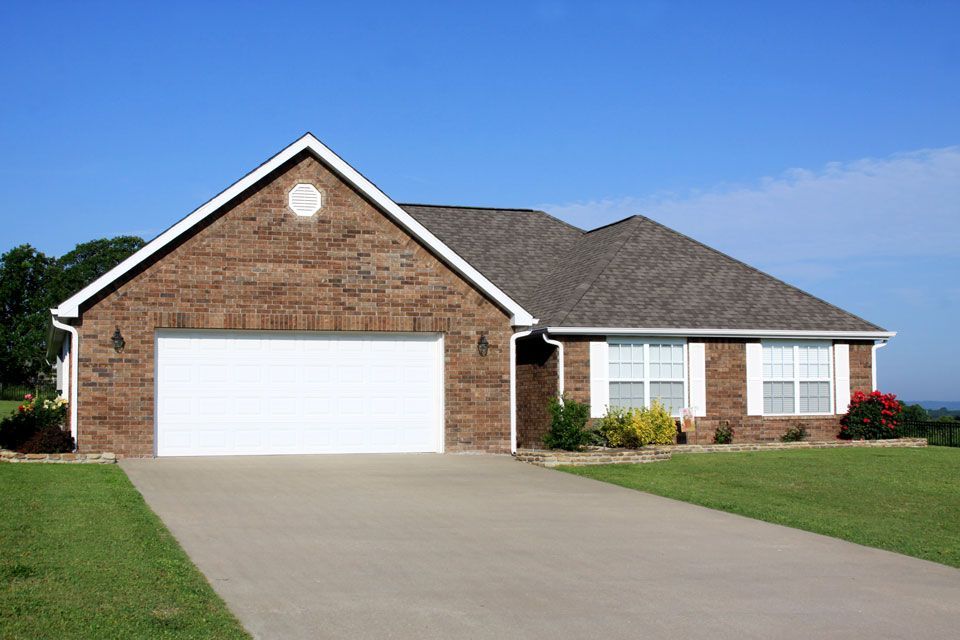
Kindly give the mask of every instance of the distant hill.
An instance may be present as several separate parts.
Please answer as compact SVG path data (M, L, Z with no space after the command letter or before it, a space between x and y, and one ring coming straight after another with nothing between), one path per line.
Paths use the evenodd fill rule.
M927 409L936 409L945 408L949 410L960 410L960 401L925 400L916 401L908 400L903 400L904 403L909 405L918 404Z

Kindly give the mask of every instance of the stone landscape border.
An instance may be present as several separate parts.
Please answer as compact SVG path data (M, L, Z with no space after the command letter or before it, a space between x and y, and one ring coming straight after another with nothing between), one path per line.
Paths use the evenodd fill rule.
M770 451L801 449L866 448L920 448L928 446L925 438L900 438L885 440L850 440L719 444L658 446L635 449L616 449L594 448L579 452L542 449L518 449L515 457L518 461L549 468L563 465L570 466L588 466L608 464L639 464L670 460L673 454Z
M51 454L26 454L13 451L0 449L0 462L15 463L36 463L59 464L114 464L118 461L116 455L112 453L73 453Z

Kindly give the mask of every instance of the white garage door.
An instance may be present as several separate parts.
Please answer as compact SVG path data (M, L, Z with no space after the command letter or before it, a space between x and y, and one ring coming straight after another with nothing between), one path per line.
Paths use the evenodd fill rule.
M162 330L157 333L157 456L412 452L442 452L442 337L435 334L380 334Z

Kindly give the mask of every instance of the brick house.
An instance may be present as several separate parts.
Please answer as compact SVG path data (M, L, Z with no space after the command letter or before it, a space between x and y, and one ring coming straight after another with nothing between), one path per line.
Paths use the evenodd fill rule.
M80 451L113 451L123 456L231 455L368 452L506 452L537 443L547 426L548 397L561 392L590 403L594 418L611 406L641 406L659 398L678 415L684 409L696 415L697 429L689 441L704 441L723 420L735 428L740 440L771 440L796 423L804 423L816 437L833 438L852 389L875 388L875 349L895 335L639 215L587 232L535 210L400 205L308 133L147 244L124 262L52 310L48 356L56 359L60 391L71 400L70 423Z

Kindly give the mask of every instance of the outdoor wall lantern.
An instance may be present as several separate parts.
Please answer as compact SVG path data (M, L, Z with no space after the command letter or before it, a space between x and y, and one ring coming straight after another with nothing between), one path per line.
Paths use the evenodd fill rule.
M485 335L481 335L478 341L477 346L478 351L481 357L487 356L489 349L489 343Z
M111 339L113 344L114 350L118 353L122 353L124 349L125 345L125 341L120 331L119 326L117 326L115 331Z

